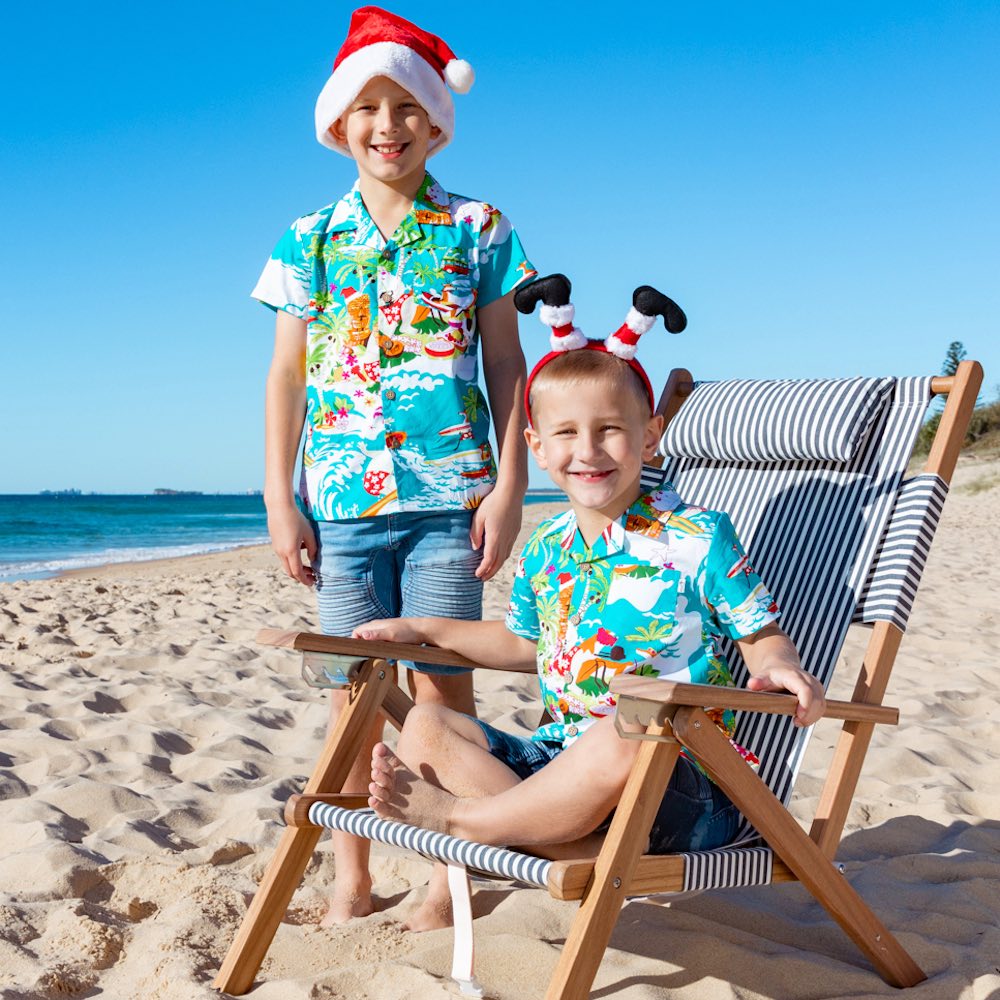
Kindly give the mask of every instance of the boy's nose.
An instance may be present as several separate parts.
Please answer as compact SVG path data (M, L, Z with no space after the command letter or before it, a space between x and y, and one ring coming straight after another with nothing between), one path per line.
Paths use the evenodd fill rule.
M597 455L599 450L595 436L584 432L577 435L576 448L578 457L585 460L593 458Z
M381 105L378 111L375 124L378 131L388 134L394 131L397 126L395 115L392 108L387 105Z

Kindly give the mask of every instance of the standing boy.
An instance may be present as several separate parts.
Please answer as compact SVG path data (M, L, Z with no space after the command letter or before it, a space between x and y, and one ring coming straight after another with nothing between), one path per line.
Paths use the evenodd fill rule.
M794 647L775 622L778 607L750 565L726 514L685 504L669 485L644 495L640 487L641 464L653 456L662 429L647 375L634 359L635 343L661 313L674 331L684 326L684 316L670 300L649 288L639 289L625 324L604 343L586 342L575 328L567 289L551 296L553 279L543 279L543 320L553 327L553 352L542 359L528 380L528 444L537 462L569 497L572 510L542 523L531 536L519 560L506 622L451 622L436 618L370 623L354 632L360 638L434 643L490 665L537 664L544 704L553 721L525 739L438 706L416 706L407 717L395 756L381 743L373 755L370 803L378 814L488 844L539 847L576 841L567 856L584 856L589 847L579 841L596 831L620 799L639 744L616 733L610 682L619 673L731 686L733 682L719 643L724 635L735 641L749 669L751 690L788 690L800 699L796 724L809 725L821 715L824 701L821 685L802 670ZM735 836L741 818L725 794L693 760L681 755L650 831L650 853L721 847ZM439 865L423 908L425 920L443 910L448 888ZM711 710L715 722L731 738L735 726L731 711ZM752 764L754 755L732 744Z
M499 569L516 539L527 480L519 401L526 373L511 293L534 273L508 220L489 204L447 193L426 171L426 159L452 140L455 114L447 85L463 93L472 85L472 70L442 40L377 7L359 8L316 106L317 139L355 162L359 180L340 201L294 222L271 256L252 295L277 312L275 348L267 383L265 500L272 544L289 576L316 588L322 630L340 636L373 617L436 613L470 620L481 618L482 584ZM372 912L367 841L335 833L336 884L325 924ZM419 662L409 676L415 699L475 715L471 672ZM368 783L370 749L381 736L380 721L343 789L362 792ZM490 415L477 383L479 341L500 454L495 462L489 441ZM304 423L305 435L300 491L308 516L297 507L290 482ZM338 692L331 698L331 725L346 696Z

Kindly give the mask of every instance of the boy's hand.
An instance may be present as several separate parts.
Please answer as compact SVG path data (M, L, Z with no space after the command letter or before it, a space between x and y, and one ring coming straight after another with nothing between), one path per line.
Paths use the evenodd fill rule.
M799 704L794 721L796 727L805 727L813 724L822 716L825 705L825 696L821 685L815 678L798 668L782 664L769 667L762 672L749 678L747 688L752 691L765 692L788 692L797 696Z
M310 564L314 562L317 554L317 545L315 535L309 522L297 506L283 506L274 510L268 510L268 529L273 549L277 555L282 566L289 576L307 586L314 586L316 579L316 575L311 565L303 564L301 552L305 548Z
M504 490L499 486L486 496L474 512L470 532L470 542L475 549L483 548L482 561L476 571L476 576L485 582L497 573L511 552L521 526L522 514L522 502L519 495Z
M420 644L426 641L417 625L418 619L379 619L362 624L352 631L352 638L372 640L416 644Z

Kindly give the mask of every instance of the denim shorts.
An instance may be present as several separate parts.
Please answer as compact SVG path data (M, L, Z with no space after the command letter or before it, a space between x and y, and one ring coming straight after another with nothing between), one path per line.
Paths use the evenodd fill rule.
M738 831L741 815L722 790L682 753L678 760L650 829L648 853L661 854L718 848L732 842ZM477 719L473 719L483 731L491 754L509 767L523 780L552 761L564 748L558 743L547 741L540 742L503 732ZM597 830L605 831L610 822L610 816Z
M319 549L315 562L317 598L321 629L325 634L349 636L355 627L377 618L437 616L469 620L481 619L483 584L475 575L483 553L472 548L469 538L472 511L457 511L400 513L340 521L312 521ZM401 660L402 665L430 674L458 674L470 672L464 668Z

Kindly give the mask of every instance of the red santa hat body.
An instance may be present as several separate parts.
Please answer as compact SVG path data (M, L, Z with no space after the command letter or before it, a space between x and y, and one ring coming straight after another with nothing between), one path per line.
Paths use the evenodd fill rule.
M320 143L345 155L351 156L348 146L337 142L328 130L330 125L341 117L367 83L376 76L386 76L410 93L426 111L432 124L440 128L440 134L429 146L428 155L433 155L450 141L454 132L454 108L449 88L459 93L467 93L474 81L474 72L467 62L457 59L452 51L440 38L389 12L373 6L358 8L352 15L347 37L337 56L332 73L317 100L315 115L316 135Z

